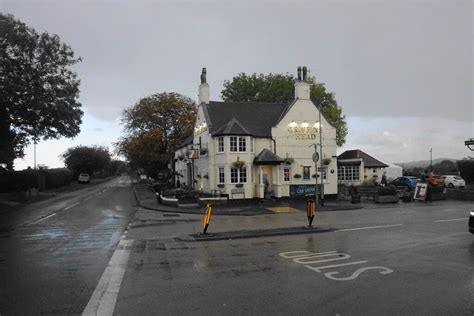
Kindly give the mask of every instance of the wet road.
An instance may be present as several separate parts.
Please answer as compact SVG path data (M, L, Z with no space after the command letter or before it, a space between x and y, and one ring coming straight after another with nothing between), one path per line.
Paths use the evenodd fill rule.
M129 179L121 177L104 183L92 186L86 186L80 191L69 193L65 196L26 205L0 214L1 229L0 234L0 315L81 314L95 289L99 280L123 233L136 211L136 203Z
M114 314L121 315L288 315L296 314L321 315L474 315L474 238L467 231L467 216L470 205L463 203L439 202L431 204L418 204L383 207L353 211L319 213L318 222L339 227L338 231L318 234L203 242L183 242L176 238L176 234L193 233L200 230L199 217L180 214L173 217L169 214L155 215L138 212L139 216L125 237L133 243ZM211 227L215 230L234 230L240 227L261 227L304 224L304 216L279 214L266 216L231 218L215 217Z

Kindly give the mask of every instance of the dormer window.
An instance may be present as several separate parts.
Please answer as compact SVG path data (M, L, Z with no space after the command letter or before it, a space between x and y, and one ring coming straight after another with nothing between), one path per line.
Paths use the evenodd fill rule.
M246 147L247 142L245 141L247 140L246 137L238 136L230 136L230 152L246 152L247 146Z

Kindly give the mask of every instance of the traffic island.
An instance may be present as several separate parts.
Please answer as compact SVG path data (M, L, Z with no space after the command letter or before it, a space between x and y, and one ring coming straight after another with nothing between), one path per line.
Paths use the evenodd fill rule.
M269 237L287 235L292 235L309 234L329 232L336 231L337 229L332 227L324 226L317 227L297 227L279 228L260 230L247 230L224 232L219 232L203 234L200 233L183 236L176 238L180 241L187 242L216 241L221 240L244 239L252 238Z

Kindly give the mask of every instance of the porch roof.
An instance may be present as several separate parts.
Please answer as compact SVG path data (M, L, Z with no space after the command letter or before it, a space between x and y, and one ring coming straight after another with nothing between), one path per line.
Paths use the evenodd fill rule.
M283 160L278 156L269 150L265 148L264 148L255 158L253 162L256 165L277 165L283 162Z

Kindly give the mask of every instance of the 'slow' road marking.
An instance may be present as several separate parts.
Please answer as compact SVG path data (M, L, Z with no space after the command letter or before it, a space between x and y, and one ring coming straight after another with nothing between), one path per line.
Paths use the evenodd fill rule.
M96 288L82 314L83 315L113 315L117 298L127 265L132 246L134 241L130 239L126 240L122 239L118 245L103 274Z
M403 226L403 224L394 224L390 225L385 225L377 226L363 227L355 228L345 229L335 230L335 232L351 231L360 230L374 229L381 228L395 227L399 226Z
M47 216L41 218L26 225L27 226L29 226L40 222L47 219L52 217L58 214L54 213L52 214L51 214Z
M80 202L77 202L65 208L64 209L64 210L68 210L80 204L78 203Z
M465 217L463 218L451 219L441 220L437 220L433 222L445 222L456 221L463 220L467 220L467 218Z

